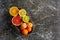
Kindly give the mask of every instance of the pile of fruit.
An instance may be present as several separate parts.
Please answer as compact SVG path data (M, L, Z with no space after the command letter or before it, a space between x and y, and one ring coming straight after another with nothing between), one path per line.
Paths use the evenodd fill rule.
M32 31L32 27L33 25L31 21L29 16L27 15L27 11L24 9L18 9L18 7L14 6L9 9L9 13L12 17L12 21L11 19L12 24L18 28L19 25L19 29L23 35L27 35Z

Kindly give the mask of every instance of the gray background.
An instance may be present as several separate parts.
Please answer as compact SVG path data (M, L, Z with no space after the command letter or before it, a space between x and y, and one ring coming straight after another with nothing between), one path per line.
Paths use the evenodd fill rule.
M60 0L0 0L0 40L60 40ZM10 22L11 20L11 15L10 17L8 10L9 12L9 8L12 6L16 6L26 9L34 24L33 29L34 27L34 31L30 34L28 36L24 36L20 34L18 34L20 33L16 31L18 30L15 30Z

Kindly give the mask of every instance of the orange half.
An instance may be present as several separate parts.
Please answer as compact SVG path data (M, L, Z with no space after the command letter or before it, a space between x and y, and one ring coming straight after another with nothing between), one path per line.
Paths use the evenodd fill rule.
M13 16L17 16L19 11L18 7L14 6L10 8L9 11L10 15Z

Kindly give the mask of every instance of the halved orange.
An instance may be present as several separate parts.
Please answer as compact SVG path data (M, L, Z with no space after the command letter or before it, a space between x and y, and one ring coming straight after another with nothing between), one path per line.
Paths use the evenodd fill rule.
M16 16L12 18L12 24L16 26L17 26L21 25L22 21L20 16Z
M17 16L19 11L18 7L14 6L10 8L9 11L10 15L13 16Z

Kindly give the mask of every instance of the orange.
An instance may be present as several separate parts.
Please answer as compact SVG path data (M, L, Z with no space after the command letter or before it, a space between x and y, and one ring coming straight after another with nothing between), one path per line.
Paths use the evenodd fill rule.
M12 24L16 26L17 26L21 25L22 21L21 22L21 17L20 16L16 16L12 18Z
M24 29L21 25L20 30L24 30L25 28Z
M23 23L22 22L21 27L26 28L27 28L27 24L25 23Z
M27 27L26 23L22 23L20 29L20 30L24 30L23 29L27 28Z
M27 34L28 36L28 31L29 30L26 29L22 30L22 34L26 36Z
M31 27L27 27L28 32L31 32L32 30L32 28Z
M19 11L18 7L14 6L10 8L9 11L10 15L13 16L17 16Z
M33 25L31 22L27 22L27 25L28 27L32 27Z

